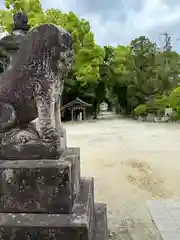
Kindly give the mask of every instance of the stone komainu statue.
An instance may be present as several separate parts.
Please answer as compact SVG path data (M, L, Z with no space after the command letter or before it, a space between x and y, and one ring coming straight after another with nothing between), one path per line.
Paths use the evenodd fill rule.
M12 62L12 68L3 73L0 78L0 134L1 140L0 159L24 159L43 158L48 157L57 158L62 150L60 144L60 136L62 136L62 131L60 111L60 104L64 80L73 63L73 42L70 34L63 29L51 24L44 24L33 29L28 33L21 44L17 53ZM39 119L39 131L34 130L29 124L38 117Z

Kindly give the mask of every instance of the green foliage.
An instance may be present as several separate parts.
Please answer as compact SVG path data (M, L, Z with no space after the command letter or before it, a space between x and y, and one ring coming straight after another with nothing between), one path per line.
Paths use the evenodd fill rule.
M163 95L164 96L158 96L157 98L153 99L150 100L145 103L147 104L141 104L137 106L134 110L136 116L143 116L148 114L148 113L160 115L164 115L165 111L165 108L169 106L169 99L168 97Z
M163 95L161 96L153 97L147 101L146 100L147 112L152 114L159 115L163 116L165 112L165 108L168 107L169 107L169 98L167 96Z
M93 33L92 32L88 32L84 37L84 39L82 43L82 47L78 52L76 58L76 63L75 68L77 72L77 80L82 82L86 83L90 81L95 81L100 78L99 68L100 64L102 64L104 57L104 49L99 46L95 44L94 39Z
M134 112L138 114L143 110L144 114L161 112L159 113L164 114L165 107L172 106L176 111L180 111L179 96L175 90L179 84L180 54L170 50L161 52L157 47L157 45L145 36L140 36L132 40L129 46L118 45L117 47L107 46L102 47L97 45L94 39L94 35L87 20L78 18L75 13L71 11L67 13L63 13L57 9L50 9L43 11L39 0L5 0L5 10L0 10L0 24L4 30L11 32L12 28L12 13L19 11L24 11L27 15L29 20L29 24L31 28L44 23L52 23L64 28L72 34L74 42L75 56L75 63L72 70L69 74L65 83L64 100L64 104L74 99L78 96L93 104L94 117L96 117L101 102L106 101L113 105L127 114ZM170 94L170 98L166 97Z
M6 31L10 33L11 33L12 29L12 24L13 22L12 17L13 13L20 11L22 11L26 13L29 19L29 22L31 26L33 26L38 23L43 23L43 20L42 20L44 16L43 11L41 7L40 0L4 0L4 3L6 10L0 10L0 24L3 28Z
M5 6L8 10L2 10L0 13L0 23L3 27L7 31L11 32L12 24L12 13L19 11L23 11L27 14L29 21L30 27L32 28L40 24L47 23L52 23L57 25L63 27L72 34L74 42L74 47L76 55L75 63L73 71L74 78L78 81L83 85L87 84L88 82L95 81L100 77L99 69L99 65L102 64L104 57L104 49L97 45L94 40L94 36L90 29L89 22L84 19L80 19L72 12L67 13L63 13L57 9L49 9L44 13L39 0L5 0Z
M143 104L141 104L137 106L134 110L135 115L138 116L146 116L147 114L147 109L148 111L147 105Z
M174 111L171 118L173 122L174 121L179 121L180 119L180 112L178 112Z
M118 104L119 104L124 108L126 113L130 112L137 106L148 102L148 112L156 112L158 111L162 113L164 112L166 106L170 106L169 105L168 99L164 97L156 99L157 95L163 96L168 95L172 88L177 87L179 80L179 70L180 56L175 52L170 51L166 52L159 52L159 51L155 43L151 42L147 37L141 36L132 41L130 47L119 46L115 49L115 53L112 59L111 70L113 82L111 90L111 94ZM149 99L154 99L152 100L149 103Z
M168 97L164 95L162 96L158 96L154 101L154 112L152 113L156 113L155 114L163 116L165 112L165 108L169 107L170 103L169 105L169 97Z
M164 95L162 96L160 96L155 99L155 104L160 107L164 108L169 107L169 97Z
M127 46L127 47L119 45L114 49L114 53L112 57L111 66L111 67L113 74L118 75L124 74L128 74L128 64L129 59L131 56L131 51L130 47Z
M11 32L12 28L12 16L11 11L1 10L0 11L0 24L2 27L4 31Z
M169 97L170 107L174 109L175 111L180 112L180 87L178 87L174 89L173 88L172 92L171 92Z

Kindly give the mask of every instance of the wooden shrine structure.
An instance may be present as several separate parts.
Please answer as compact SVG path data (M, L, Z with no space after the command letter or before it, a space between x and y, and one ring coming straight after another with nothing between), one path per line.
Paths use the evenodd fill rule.
M71 121L77 121L86 120L87 118L87 108L91 107L92 105L85 102L84 101L77 97L74 101L70 102L62 107L61 110L62 119L63 118L65 118L65 115L70 115L71 117Z

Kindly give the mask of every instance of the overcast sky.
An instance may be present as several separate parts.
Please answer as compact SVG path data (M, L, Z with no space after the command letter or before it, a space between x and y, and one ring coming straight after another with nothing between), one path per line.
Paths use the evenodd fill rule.
M74 12L80 17L85 18L90 22L93 33L94 32L97 43L101 45L108 45L127 44L134 38L140 35L144 35L155 41L162 46L163 42L163 38L161 34L166 31L172 36L174 49L180 51L180 41L176 40L180 37L180 0L40 0L44 9L51 8L57 8L65 12L72 10ZM3 4L3 0L0 0L0 6Z

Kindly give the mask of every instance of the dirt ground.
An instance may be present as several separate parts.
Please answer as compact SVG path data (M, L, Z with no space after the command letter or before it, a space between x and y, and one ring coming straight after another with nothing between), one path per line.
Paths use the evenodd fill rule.
M78 146L81 150L81 168L82 176L93 176L95 179L95 201L107 203L108 211L108 226L111 231L112 240L116 234L116 239L129 239L127 236L127 227L130 232L133 240L160 239L156 229L152 221L146 205L147 200L163 198L176 198L180 197L180 189L179 185L180 179L180 124L147 123L130 120L120 119L114 120L103 120L95 122L73 123L68 123L64 124L67 132L68 142L68 146Z

